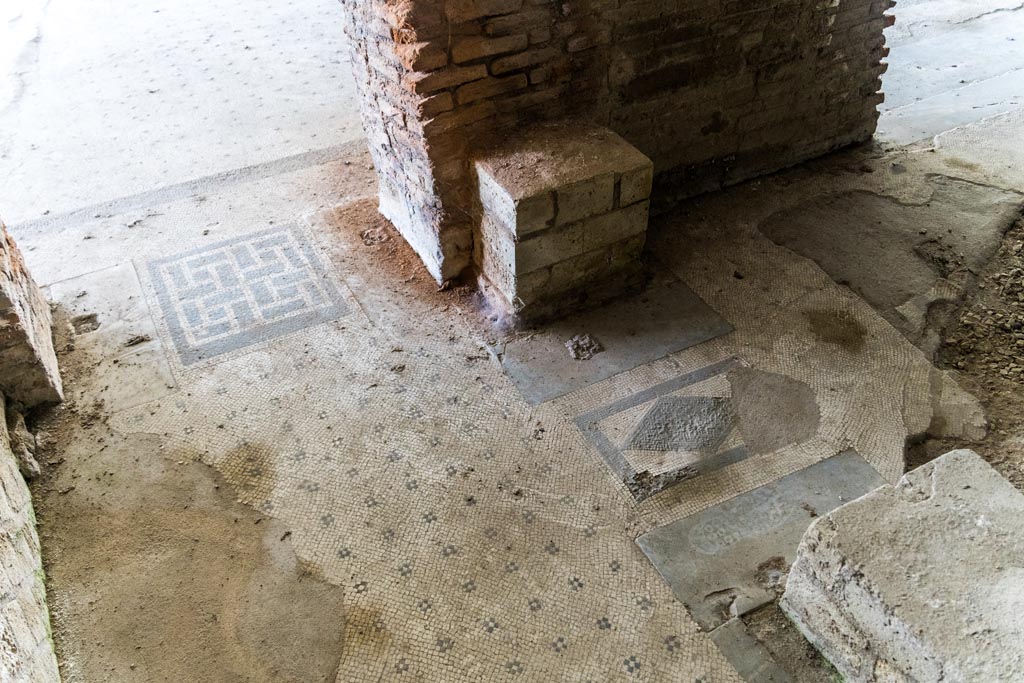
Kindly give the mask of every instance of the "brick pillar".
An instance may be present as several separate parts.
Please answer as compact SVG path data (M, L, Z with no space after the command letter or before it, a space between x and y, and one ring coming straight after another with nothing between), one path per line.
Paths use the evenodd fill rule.
M392 222L417 253L439 284L458 276L471 260L471 231L468 217L448 209L459 193L458 182L467 169L463 146L457 138L448 137L429 122L454 107L451 88L486 74L486 67L448 68L447 27L443 0L396 2L392 0L341 0L345 13L345 27L360 95L362 118L380 184L380 212Z
M363 120L380 183L380 207L422 259L439 283L457 277L470 263L474 229L478 221L474 153L511 137L512 130L558 120L583 120L614 131L652 160L658 180L653 202L660 205L780 169L872 136L877 118L887 10L893 0L745 0L741 2L654 0L341 0L361 102Z

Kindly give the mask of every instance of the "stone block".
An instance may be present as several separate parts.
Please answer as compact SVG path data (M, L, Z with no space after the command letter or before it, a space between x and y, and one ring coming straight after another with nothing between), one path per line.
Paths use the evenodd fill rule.
M553 264L581 255L584 251L584 240L583 230L576 226L565 226L567 227L546 230L518 243L515 247L515 265L517 273L528 273Z
M613 186L616 174L653 166L649 159L617 134L595 125L580 123L561 123L537 126L524 131L507 142L482 154L475 162L478 177L487 176L497 186L502 188L514 201L558 191L572 193L569 188L578 188L580 194L592 182L595 201L605 201L601 189L607 190L609 202L605 210L610 210L613 189L609 189L609 175ZM565 224L571 220L560 220Z
M644 164L622 173L619 180L619 206L628 206L637 202L646 200L651 196L653 180L653 165Z
M592 284L637 264L645 243L646 235L641 234L620 241L601 249L584 253L576 257L554 264L551 268L551 275L548 286L552 292L559 293L575 289L583 289Z
M12 237L8 233L5 225L0 220L0 391L10 399L29 407L44 403L57 402L63 399L62 386L53 345L49 304L27 270L24 260Z
M935 681L958 683L1019 680L1024 669L1024 536L1024 496L972 451L954 451L904 476L895 486L885 486L816 520L804 536L780 605L810 641L826 656L849 683L920 683Z
M554 192L548 192L532 196L515 198L488 174L480 174L479 179L479 196L485 216L501 225L515 238L520 238L549 227L554 217Z
M582 226L583 238L583 251L588 252L604 247L626 238L644 234L647 228L649 216L649 201L645 200L634 204L628 207L597 216L585 221Z
M502 145L485 153L475 164L481 215L476 254L480 272L504 295L506 307L528 318L525 309L537 303L539 309L550 310L543 299L574 290L585 291L599 281L614 282L616 273L635 267L644 243L648 217L647 194L640 198L643 182L633 183L631 192L637 199L627 208L615 209L623 177L633 178L652 171L651 161L611 131L590 125L563 123L543 125L524 131Z
M614 207L615 174L610 172L581 181L557 190L557 199L558 207L556 219L556 224L563 225L608 212Z

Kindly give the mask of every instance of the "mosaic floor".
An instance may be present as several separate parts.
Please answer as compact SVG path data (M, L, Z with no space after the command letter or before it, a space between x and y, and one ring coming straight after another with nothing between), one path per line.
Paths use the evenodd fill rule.
M181 392L118 414L113 424L122 431L163 434L169 457L195 457L220 469L245 502L292 524L296 551L329 579L347 587L346 652L338 681L415 680L614 680L671 680L682 671L713 681L734 680L711 642L697 635L685 612L621 528L628 514L611 486L603 491L583 483L610 476L601 459L588 456L581 436L555 406L529 407L488 362L464 362L478 347L469 339L454 347L413 345L373 326L352 307L329 323L310 322L304 333L270 339L249 321L248 339L267 337L255 346L236 347L196 368L180 356L175 361ZM177 308L153 278L148 292L165 313ZM164 315L158 325L180 353L172 316ZM213 306L206 318L218 324L224 312ZM218 244L208 251L215 255L234 247Z
M154 331L135 351L142 359L124 371L142 386L117 404L110 425L121 434L158 436L165 459L202 461L221 472L243 502L286 523L299 559L325 580L345 587L346 623L339 681L737 681L738 676L634 542L639 537L852 448L887 479L899 476L906 436L926 428L938 408L971 420L978 407L952 385L947 387L920 354L858 299L834 284L813 265L744 230L712 238L690 225L685 250L672 237L662 244L677 277L729 324L707 341L651 358L645 349L633 367L534 405L486 351L489 346L466 320L473 312L385 293L395 282L374 282L358 225L347 224L344 212L326 212L301 225L242 232L204 247L137 260L59 283L50 292L68 306L101 310ZM155 358L168 370L158 385L146 378ZM86 385L80 401L101 391Z
M149 274L170 336L182 364L189 365L324 322L344 317L348 311L324 265L310 247L309 237L295 227L271 229L149 262Z
M117 461L156 461L173 482L177 463L200 462L247 505L288 530L274 551L295 554L305 573L344 588L345 630L336 681L594 681L735 682L741 678L684 606L638 545L754 499L785 516L797 502L763 494L852 452L890 482L900 474L906 440L939 423L952 438L979 430L978 405L865 304L807 260L770 242L757 226L771 216L837 193L871 193L909 204L931 201L936 175L1016 188L1022 179L1009 142L1020 139L1020 112L1002 118L993 134L978 126L939 136L939 154L844 155L698 200L653 226L650 253L657 261L659 284L618 311L570 319L533 336L507 339L481 331L475 312L442 294L409 260L386 260L388 242L364 243L376 189L345 64L340 63L336 2L258 0L241 17L227 2L188 0L161 9L51 0L44 18L26 34L27 62L15 99L0 111L0 170L8 190L1 208L36 278L80 325L67 367L84 368L68 386L68 409L76 422L65 465L56 466L47 522L75 529L66 517L85 509L98 520L89 532L108 533L107 506L140 495ZM50 586L58 612L65 681L90 683L168 680L157 659L138 661L127 615L93 608L98 595L124 591L116 572L97 569L88 549L78 558L90 571L75 575L71 547L44 533L53 561ZM588 361L572 361L563 343L577 334L592 334L606 349ZM126 573L148 571L150 538L142 538L141 553L115 557ZM714 548L724 559L744 550L726 528ZM221 683L230 677L197 670L196 679ZM232 670L239 680L259 680L243 664ZM51 104L71 98L81 104L72 111ZM171 630L149 621L158 642ZM128 655L111 651L113 639L125 642ZM225 638L249 646L225 625Z

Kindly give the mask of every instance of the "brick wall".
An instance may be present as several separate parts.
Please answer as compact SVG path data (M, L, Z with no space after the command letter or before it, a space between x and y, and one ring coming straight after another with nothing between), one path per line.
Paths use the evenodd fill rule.
M0 219L0 390L10 399L28 407L62 400L62 385L52 341L51 314L49 304L27 270L23 257Z
M0 681L43 683L59 683L58 669L52 642L39 543L29 491L21 475L9 442L4 415L4 398L0 394Z
M662 204L786 166L870 136L875 129L884 51L883 31L889 0L392 0L341 0L363 102L363 117L381 182L381 210L399 228L439 281L453 277L469 264L471 247L472 149L531 121L579 116L612 129L653 159L658 179L654 202Z

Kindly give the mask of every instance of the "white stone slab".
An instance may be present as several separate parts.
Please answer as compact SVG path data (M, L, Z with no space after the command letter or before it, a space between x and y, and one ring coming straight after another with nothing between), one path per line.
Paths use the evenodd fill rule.
M786 613L850 683L941 681L955 683L1021 680L1024 675L1024 515L1024 496L972 451L953 451L903 477L896 486L885 486L818 519L804 537L781 604Z

